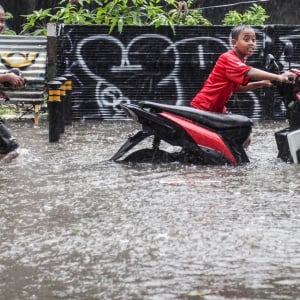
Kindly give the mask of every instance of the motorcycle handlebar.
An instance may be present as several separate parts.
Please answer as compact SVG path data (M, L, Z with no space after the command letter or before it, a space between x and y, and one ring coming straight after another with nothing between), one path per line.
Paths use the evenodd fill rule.
M288 75L288 80L292 82L294 81L294 77L295 76L291 75L289 77Z

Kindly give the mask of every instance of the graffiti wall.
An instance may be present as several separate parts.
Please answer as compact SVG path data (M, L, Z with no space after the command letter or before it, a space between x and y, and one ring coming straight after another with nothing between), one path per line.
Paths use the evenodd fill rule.
M177 27L175 33L168 27L159 28L130 26L125 27L122 34L116 33L108 34L108 27L97 25L85 26L65 25L61 33L61 40L58 58L60 74L69 73L73 74L73 118L120 119L125 118L118 105L123 102L152 101L168 104L181 105L187 105L201 87L215 63L217 56L231 48L229 36L231 27L221 26L209 26ZM283 55L284 42L289 41L293 42L295 49L292 65L296 67L299 63L300 51L300 26L276 26L256 27L257 37L257 49L254 55L247 59L247 63L255 67L264 68L266 54L271 53L277 58L281 69L289 68L289 60ZM228 104L228 108L233 112L246 115L254 119L279 119L284 117L284 109L280 98L275 89L267 88L262 88L247 93L235 94Z

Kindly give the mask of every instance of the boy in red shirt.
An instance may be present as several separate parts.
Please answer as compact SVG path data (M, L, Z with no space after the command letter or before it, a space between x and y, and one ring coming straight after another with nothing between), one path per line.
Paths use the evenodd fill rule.
M232 49L220 55L213 69L208 78L205 82L202 88L197 94L191 102L191 106L200 109L213 112L222 113L226 113L226 104L234 92L246 92L262 86L272 86L271 81L290 82L291 84L290 78L293 74L288 72L278 75L255 68L245 64L245 57L253 54L256 48L256 37L254 29L248 25L240 25L233 28L231 32L232 44ZM252 82L248 82L252 79L259 81Z

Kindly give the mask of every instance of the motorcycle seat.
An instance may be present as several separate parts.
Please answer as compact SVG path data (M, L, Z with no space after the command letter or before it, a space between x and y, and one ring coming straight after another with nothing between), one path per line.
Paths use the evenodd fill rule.
M159 112L163 112L161 111L172 113L184 117L200 124L204 126L209 127L216 130L221 130L234 128L241 127L250 127L254 124L251 119L245 116L237 114L230 114L216 113L202 110L187 106L183 106L169 105L147 101L144 101L139 103L142 107L147 108L153 109Z

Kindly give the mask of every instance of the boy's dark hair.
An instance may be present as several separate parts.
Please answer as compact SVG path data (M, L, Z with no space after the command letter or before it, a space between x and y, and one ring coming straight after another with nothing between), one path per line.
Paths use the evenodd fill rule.
M238 39L238 37L242 31L247 30L255 30L251 27L253 26L247 25L239 25L234 27L233 27L231 31L231 38L234 39Z

